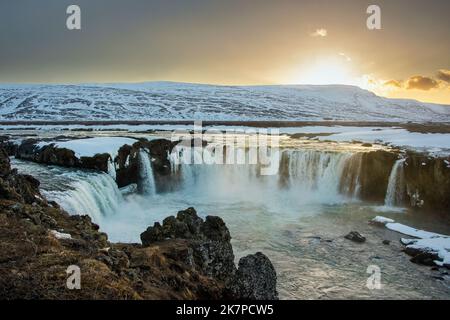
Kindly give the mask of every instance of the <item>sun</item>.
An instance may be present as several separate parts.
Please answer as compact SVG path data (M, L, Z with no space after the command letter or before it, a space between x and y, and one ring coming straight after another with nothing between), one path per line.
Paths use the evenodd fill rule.
M348 61L344 61L340 58L329 57L331 58L322 58L308 64L305 64L298 68L290 78L290 83L303 84L322 85L333 84L356 85L358 82L352 71L351 65Z

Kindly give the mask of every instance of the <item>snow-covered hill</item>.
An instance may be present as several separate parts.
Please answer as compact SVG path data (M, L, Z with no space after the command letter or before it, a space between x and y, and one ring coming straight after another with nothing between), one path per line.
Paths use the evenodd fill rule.
M0 85L0 120L119 120L285 120L311 121L318 120L327 120L423 122L427 121L446 122L450 121L450 106L446 106L423 103L411 100L402 100L383 98L357 87L338 85L316 86L305 85L291 86L220 86L163 82L151 82L135 84L94 84L72 85Z

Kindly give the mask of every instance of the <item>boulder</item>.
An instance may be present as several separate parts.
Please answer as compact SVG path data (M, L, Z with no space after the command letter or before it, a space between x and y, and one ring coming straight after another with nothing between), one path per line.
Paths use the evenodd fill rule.
M232 283L231 287L234 295L246 300L274 300L278 299L278 294L276 288L276 280L277 278L275 270L270 260L265 255L258 251L256 254L249 255L241 258L238 265L238 269Z
M366 241L366 238L358 232L356 231L352 231L344 237L347 239L358 243L362 243Z
M424 265L430 266L434 266L436 265L434 261L440 260L439 259L439 257L437 253L430 251L425 250L421 250L416 248L409 247L407 246L404 250L404 252L412 257L410 260L411 262Z

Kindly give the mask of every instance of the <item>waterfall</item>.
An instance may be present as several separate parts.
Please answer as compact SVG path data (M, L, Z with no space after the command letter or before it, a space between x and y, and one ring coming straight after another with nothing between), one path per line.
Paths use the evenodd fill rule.
M249 150L235 148L235 153L225 152L225 159L224 164L205 164L197 166L190 164L195 156L192 151L187 148L175 148L169 156L174 176L180 177L179 181L183 188L193 190L208 189L204 186L211 186L211 190L203 190L203 192L215 191L228 194L241 192L243 196L264 199L264 194L277 194L276 190L281 188L280 192L288 192L298 200L305 201L325 202L330 203L342 198L342 194L357 198L360 186L360 175L362 158L360 153L332 152L305 149L301 150L283 150L280 157L270 157L270 167L274 168L273 175L271 169L268 175L263 175L261 171L265 166L260 163L248 163L244 164L236 163L237 155L248 162L249 156Z
M116 179L116 169L114 163L112 159L109 159L108 162L108 173L115 181Z
M305 190L315 190L325 195L329 194L348 193L354 194L357 190L358 181L359 177L360 155L356 154L339 152L326 152L314 150L296 150L294 151L285 151L288 156L288 160L283 162L288 168L289 180L291 184L302 186Z
M155 181L152 167L150 157L147 152L142 149L139 152L139 171L140 177L139 188L141 192L146 195L151 195L155 193Z
M385 206L389 207L393 207L402 203L404 191L405 191L404 174L404 169L403 165L406 159L398 159L394 164L389 177L388 185L386 194L385 199Z
M344 168L341 175L341 179L339 188L341 193L356 199L360 196L361 184L362 162L362 153L355 153L345 160Z
M53 191L45 192L46 197L57 202L67 211L71 214L86 214L90 216L94 222L99 223L106 216L114 214L123 199L122 195L115 182L110 175L104 173L98 174L94 173L81 179L78 177L71 185L71 189L66 191Z

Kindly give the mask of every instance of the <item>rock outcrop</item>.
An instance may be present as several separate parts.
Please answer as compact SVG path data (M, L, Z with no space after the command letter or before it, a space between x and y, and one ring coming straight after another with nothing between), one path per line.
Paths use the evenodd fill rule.
M140 181L139 172L140 168L139 153L140 150L145 150L149 157L155 175L155 179L164 179L170 172L170 163L168 155L176 143L165 139L159 139L151 140L141 139L132 145L125 144L118 150L118 154L113 160L108 153L95 154L93 157L82 157L78 158L73 150L57 147L56 144L52 143L39 146L40 140L34 139L27 139L23 141L18 145L13 144L7 140L7 137L3 137L0 141L0 145L7 150L9 155L13 155L20 159L31 161L38 163L55 165L66 167L89 169L106 172L109 170L108 162L113 163L116 171L116 182L120 188L133 184L138 184L138 190Z
M359 195L362 200L380 202L384 201L392 167L399 156L394 153L381 150L371 152L363 153L361 161L360 176L360 193Z
M18 147L18 145L12 141L10 141L10 137L8 136L0 136L0 147L4 149L7 153L9 156L15 155Z
M139 177L140 163L139 154L140 150L144 149L151 160L153 171L155 175L155 179L162 179L170 173L170 163L168 156L176 143L163 139L149 140L142 139L131 145L124 145L119 149L117 157L115 158L116 174L116 181L119 187L123 187L132 184L138 184L138 190L140 181Z
M108 161L110 161L110 155L106 153L101 154L97 154L92 157L77 157L74 151L66 148L58 148L54 143L41 146L38 145L39 141L35 139L26 139L18 146L15 154L16 158L31 161L38 163L56 165L66 167L82 168L108 172Z
M425 210L429 210L445 212L450 212L450 157L431 157L421 154L409 152L406 157L404 165L404 172L407 196L406 194L405 205Z
M188 240L188 249L184 250L183 260L187 261L189 265L210 277L224 282L228 297L243 299L278 299L276 288L276 272L269 259L261 253L240 258L238 270L234 263L234 255L230 241L231 237L226 225L220 217L208 216L204 220L198 216L194 208L189 208L178 213L176 217L170 216L163 221L162 225L158 222L141 234L141 239L144 246L149 246L157 244L167 239Z

